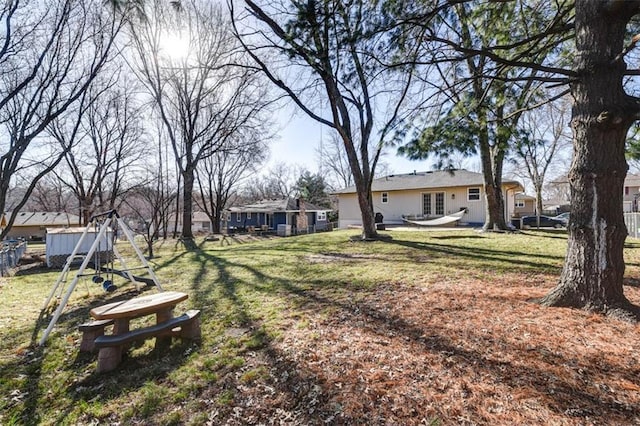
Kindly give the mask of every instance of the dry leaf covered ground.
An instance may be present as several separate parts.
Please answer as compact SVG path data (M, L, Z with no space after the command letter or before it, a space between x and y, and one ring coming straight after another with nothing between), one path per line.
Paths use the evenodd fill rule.
M304 327L289 327L272 351L279 354L278 361L258 359L270 372L266 386L289 388L301 401L282 417L298 424L439 424L640 424L640 339L637 326L574 310L542 308L529 299L541 296L555 284L555 277L513 275L490 281L468 280L461 285L448 280L420 289L398 283L389 283L364 296L353 294L315 305ZM252 406L248 401L259 402L264 389L248 387L241 392L247 404L240 412L244 420L264 418L262 403ZM626 291L633 300L640 302L639 290L632 288ZM322 295L310 293L304 296L314 300L325 299ZM275 391L273 404L279 405L282 395ZM301 391L295 388L306 381Z

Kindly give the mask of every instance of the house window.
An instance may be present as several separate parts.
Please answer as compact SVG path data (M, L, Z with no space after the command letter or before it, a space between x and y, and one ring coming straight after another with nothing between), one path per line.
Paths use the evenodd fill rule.
M202 222L202 228L206 230L209 230L210 228L210 223L209 221L206 221Z
M318 211L317 214L317 220L320 221L326 221L326 212L324 211Z
M424 194L423 195L423 215L427 216L431 215L431 195L430 193L426 193Z
M241 222L241 214L240 212L236 212L236 222Z
M382 192L381 195L381 202L384 204L388 203L388 193L386 192Z
M524 208L525 206L525 201L523 200L516 200L515 205L516 208Z
M438 215L444 215L445 205L445 192L438 192L436 193L424 193L422 201L423 201L423 216L429 216L433 214Z
M480 188L478 187L474 187L476 188L468 188L468 201L479 201L480 199Z
M246 218L249 219L251 219L251 212L247 212L246 214Z
M627 185L626 187L625 185L624 190L625 195L629 195L630 191L630 189Z
M438 215L444 215L444 192L440 192L435 194L435 214Z

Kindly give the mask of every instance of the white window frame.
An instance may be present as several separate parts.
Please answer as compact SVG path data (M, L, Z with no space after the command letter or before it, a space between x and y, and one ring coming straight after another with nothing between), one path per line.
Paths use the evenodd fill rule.
M316 219L319 221L326 221L326 211L319 211L318 210Z
M389 199L389 195L388 192L382 192L381 195L381 203L383 204L387 204Z
M431 193L423 193L422 196L422 214L425 216L431 216L432 212L432 200L433 198ZM428 201L424 200L428 197Z
M526 205L525 200L516 200L515 203L515 207L518 208L524 208Z
M241 222L241 212L236 212L236 222Z
M428 192L422 193L422 214L427 217L434 216L444 216L446 209L446 192L439 191L437 192Z
M251 212L247 212L246 214L246 218L249 219L251 219Z
M467 190L467 201L472 202L477 201L481 201L481 188L479 187L469 187ZM475 191L472 195L471 191L473 190ZM477 194L476 195L475 190L477 190Z
M446 193L444 192L435 192L434 201L434 211L436 216L444 216L445 212L446 204Z

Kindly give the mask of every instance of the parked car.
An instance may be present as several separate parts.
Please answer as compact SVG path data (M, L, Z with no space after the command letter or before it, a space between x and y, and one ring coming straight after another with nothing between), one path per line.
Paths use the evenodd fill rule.
M566 227L568 224L570 213L568 212L564 212L552 218L563 222L564 226Z
M540 227L546 227L561 228L567 226L563 222L554 218L548 216L540 215ZM526 216L522 217L522 229L528 229L537 226L537 218L534 214L534 216Z

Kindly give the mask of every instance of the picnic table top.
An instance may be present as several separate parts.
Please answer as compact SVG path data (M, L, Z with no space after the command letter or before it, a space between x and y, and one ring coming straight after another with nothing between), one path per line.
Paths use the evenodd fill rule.
M187 299L188 295L185 293L173 291L166 291L122 301L111 303L91 309L90 314L94 319L108 319L131 318L155 313L163 309L175 306L180 302Z

